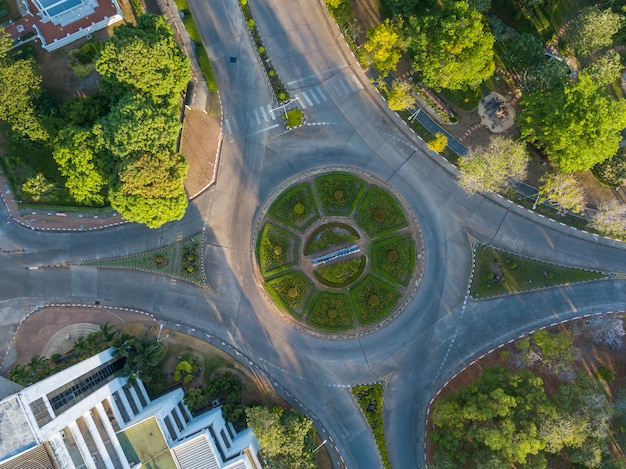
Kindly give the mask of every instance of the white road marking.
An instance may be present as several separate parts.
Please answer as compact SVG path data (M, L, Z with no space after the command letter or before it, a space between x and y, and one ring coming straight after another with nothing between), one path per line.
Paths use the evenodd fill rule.
M279 124L275 124L273 125L263 129L258 130L247 135L255 135L261 133L266 132L277 127L279 127Z
M302 91L301 94L304 98L309 106L313 106L313 103L306 93L307 92Z
M344 79L347 84L352 92L356 92L356 88L355 86L349 78L344 77Z
M317 77L325 73L341 70L348 67L350 65L346 64L344 65L327 69L316 74L309 75L305 77L292 81L287 83L287 85L292 85L299 82L304 81L308 79Z
M318 98L316 93L315 93L313 89L310 89L309 92L311 96L315 102L316 104L320 104L321 102L319 98Z
M320 86L316 86L314 89L323 101L327 102L328 100L328 99L323 92L322 87Z
M270 116L272 120L276 120L276 117L272 109L270 104L269 104L267 105L266 105L268 113Z
M343 90L345 94L349 94L350 92L346 86L343 81L343 77L340 77L337 81Z
M228 132L231 136L232 134L232 130L228 119L224 119L226 120L224 121Z
M254 108L253 112L258 125L262 124L261 123L261 122L258 111L255 109Z
M356 76L357 75L352 74L350 78L351 78L357 87L357 88L361 90L365 88L363 86L361 83Z
M307 107L303 100L301 96L297 94L295 94L296 99L298 100L303 109L306 109Z
M258 108L260 109L264 122L269 122L269 120L264 108L262 107Z

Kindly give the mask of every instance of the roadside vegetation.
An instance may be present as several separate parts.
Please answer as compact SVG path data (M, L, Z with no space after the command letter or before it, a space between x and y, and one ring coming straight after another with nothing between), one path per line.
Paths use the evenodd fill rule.
M391 465L388 456L384 432L383 415L383 395L384 389L381 384L373 384L369 385L356 386L352 388L352 392L355 397L371 428L373 433L385 468L390 469Z
M471 296L477 299L493 296L527 291L537 289L606 278L606 274L599 272L560 266L546 262L535 260L485 246L480 245L475 248L474 265L474 273L470 290Z
M570 322L557 328L543 329L507 345L489 355L454 379L433 404L429 428L429 467L441 468L464 467L623 468L622 449L626 441L624 430L625 414L624 399L626 387L623 375L624 363L621 350L624 332L622 315L606 314Z
M547 163L538 182L533 172L531 184L540 186L537 203L546 203L553 218L561 218L572 212L580 214L583 228L626 240L626 215L601 202L588 211L583 187L577 182L579 173L591 170L600 183L619 188L626 180L623 151L619 149L622 128L626 127L626 107L621 79L623 49L626 44L624 2L618 1L601 4L587 0L564 2L506 0L498 2L487 0L403 1L389 0L368 4L380 14L379 21L360 11L355 13L349 0L326 0L328 11L337 22L363 67L372 68L379 76L372 82L406 121L412 115L416 96L427 103L435 119L445 123L456 120L446 101L463 112L474 111L484 94L495 91L504 96L520 96L516 122L521 137L518 141L492 136L492 142L472 146L459 162L462 186L470 192L493 190L515 197L510 185L512 179L526 180L526 167L531 160ZM428 145L456 164L458 156L436 141L436 137L413 119L407 123L425 139ZM410 81L391 80L403 57L410 62ZM525 157L510 161L509 152L493 152L494 146L518 147L513 154L527 153ZM356 19L370 18L365 31ZM484 163L493 164L497 171L486 171ZM404 64L399 74L408 75Z
M4 121L8 153L3 159L4 170L19 201L63 206L67 204L86 208L110 206L128 220L143 223L153 228L182 217L186 211L187 200L183 185L188 167L183 157L175 151L180 126L178 111L180 95L190 78L188 59L176 44L173 33L165 18L154 15L140 15L136 27L128 24L116 27L113 36L105 41L88 43L72 53L72 66L80 77L98 71L100 92L92 95L69 98L62 102L54 102L42 86L41 76L33 59L6 52L0 53L0 76L3 83L0 99L0 119ZM11 44L9 37L0 31L0 50L5 51Z

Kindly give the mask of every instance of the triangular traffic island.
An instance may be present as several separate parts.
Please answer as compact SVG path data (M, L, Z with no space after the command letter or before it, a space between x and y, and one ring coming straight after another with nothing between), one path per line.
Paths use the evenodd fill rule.
M470 286L470 296L474 299L480 299L517 293L551 287L568 285L588 281L609 278L607 273L559 265L522 256L480 244L474 244L473 268Z
M133 255L78 263L74 266L85 267L112 268L137 270L159 274L176 278L208 288L204 267L204 233L200 233L165 247Z

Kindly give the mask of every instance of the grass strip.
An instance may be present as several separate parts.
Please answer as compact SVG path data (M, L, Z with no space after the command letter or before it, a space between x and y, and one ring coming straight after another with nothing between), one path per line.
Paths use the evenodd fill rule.
M560 266L547 262L531 259L482 245L476 248L474 260L474 273L470 290L472 298L482 298L499 295L523 292L543 288L564 285L605 278L605 274L600 272Z
M391 469L391 465L388 456L384 432L383 413L383 386L380 384L370 384L372 385L357 386L353 387L352 391L372 430L385 468Z

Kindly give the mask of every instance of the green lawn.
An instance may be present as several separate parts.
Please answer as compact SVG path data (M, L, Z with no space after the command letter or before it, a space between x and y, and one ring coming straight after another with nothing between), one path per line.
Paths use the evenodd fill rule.
M271 217L299 231L303 231L319 218L319 211L313 195L312 189L309 183L304 183L292 187L281 195L271 206L268 212Z
M485 246L477 246L475 260L475 270L469 294L474 298L483 298L491 296L527 291L547 287L572 284L573 283L604 278L605 274L597 272L559 266L546 262L526 258Z
M366 264L365 256L362 256L335 263L331 265L321 267L314 271L314 275L319 282L327 286L336 288L348 286L355 282L360 276L365 268Z
M310 235L306 243L304 251L305 255L309 255L326 249L332 246L343 245L360 239L358 233L350 226L342 223L332 222L321 226Z
M178 469L170 453L164 437L155 417L152 417L117 434L117 437L124 452L128 460L132 464L141 464L147 468L170 469Z
M384 390L382 384L370 384L372 385L357 386L353 387L352 391L371 428L376 440L379 451L383 460L384 468L390 469L391 467L388 457L384 432L383 411L383 394Z
M307 306L315 290L313 284L301 273L296 271L278 277L272 280L268 281L265 285L269 295L275 303L296 317L300 318Z
M334 293L323 291L317 299L308 318L308 322L312 325L321 329L333 330L336 331L349 329L353 327L353 316L349 296L345 293Z
M386 233L393 232L408 226L408 222L398 202L387 191L375 186L371 186L362 202L358 205L355 220L371 239Z
M298 262L298 252L299 240L289 232L278 227L267 223L264 228L259 239L258 252L260 265L263 276L268 277L276 274L294 265Z
M361 325L365 325L373 323L381 319L393 309L402 296L400 292L371 275L370 275L350 291L358 321Z
M316 180L317 189L324 211L326 215L332 215L349 216L353 211L357 203L360 199L366 187L366 183L362 180L348 173L336 172L331 174L319 177Z
M174 256L176 249L175 244L167 247L144 253L117 258L107 259L85 262L79 264L82 266L107 267L114 268L129 268L169 275L173 274L172 270L174 263Z
M380 274L385 278L400 285L407 286L412 277L416 261L416 255L414 242L410 234L403 235L393 235L375 242L372 247L373 265L374 270Z

